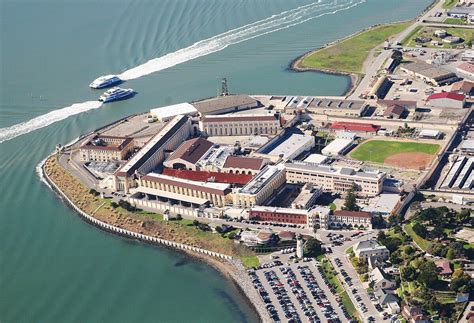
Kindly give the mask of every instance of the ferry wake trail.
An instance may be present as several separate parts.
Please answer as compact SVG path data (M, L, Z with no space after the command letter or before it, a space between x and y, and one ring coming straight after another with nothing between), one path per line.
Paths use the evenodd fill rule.
M8 127L0 129L0 143L14 138L21 135L26 134L35 130L40 129L49 125L67 118L73 115L88 111L92 109L96 109L102 106L102 102L96 101L89 101L81 103L77 103L67 107L52 111L34 118L28 121L24 122Z
M284 29L301 24L307 21L327 15L334 14L340 11L349 9L367 1L365 0L341 0L325 1L321 0L316 2L276 14L268 18L237 28L228 31L204 40L199 41L185 48L179 50L151 60L143 64L123 72L119 77L124 80L129 80L138 78L194 59L200 57L223 50L230 45L235 44Z
M320 0L313 3L305 5L273 15L265 19L236 28L204 40L199 41L189 46L148 61L143 64L128 70L119 75L120 79L127 80L136 79L146 75L166 69L185 62L223 50L229 46L284 29L301 24L310 20L327 15L331 15L343 10L347 10L367 1L365 0ZM96 100L82 103L77 103L67 107L53 111L24 122L4 128L0 128L0 143L44 127L74 115L90 110L99 108L102 104Z

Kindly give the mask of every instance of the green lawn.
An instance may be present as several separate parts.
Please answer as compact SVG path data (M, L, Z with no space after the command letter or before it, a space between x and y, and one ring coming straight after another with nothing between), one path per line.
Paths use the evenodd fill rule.
M408 27L410 23L398 23L393 24L378 26L342 41L333 46L321 49L304 58L299 67L320 69L339 72L354 73L362 73L363 64L369 53L373 48L379 46L388 38L399 33Z
M453 8L456 4L458 0L444 0L444 2L442 6L445 9L449 9Z
M429 248L431 244L428 240L424 239L416 234L412 229L413 223L409 223L403 228L405 228L405 232L409 235L418 246L425 251Z
M362 161L370 161L378 163L384 163L385 158L398 153L415 152L421 152L433 155L439 150L439 144L431 144L411 142L388 141L380 140L371 140L363 143L353 151L350 155L354 159Z
M457 18L448 18L444 20L445 25L446 24L467 25L467 22L465 20Z
M258 267L261 264L256 256L244 256L240 258L243 264L246 268Z
M410 47L416 47L417 43L415 42L415 38L420 37L425 37L433 39L431 40L436 40L442 43L442 46L436 46L429 43L423 44L427 47L432 48L454 48L460 45L465 45L470 46L474 37L474 29L463 28L461 27L457 27L443 28L448 34L453 36L460 37L463 41L455 44L451 44L443 43L442 39L434 36L434 32L440 28L438 27L427 27L417 28L407 37L403 40L402 45Z

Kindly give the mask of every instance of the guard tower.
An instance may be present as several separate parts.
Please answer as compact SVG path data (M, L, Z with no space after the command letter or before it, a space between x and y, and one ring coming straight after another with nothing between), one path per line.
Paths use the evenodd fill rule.
M225 96L229 95L228 89L227 80L226 78L222 78L221 81L221 91L220 96Z
M303 239L301 235L299 234L297 234L296 237L297 242L296 251L296 256L299 258L303 258Z

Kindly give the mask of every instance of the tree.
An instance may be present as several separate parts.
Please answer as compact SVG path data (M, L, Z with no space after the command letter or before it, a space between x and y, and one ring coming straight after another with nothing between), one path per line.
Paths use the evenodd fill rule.
M445 234L443 228L444 227L437 225L439 226L435 226L433 230L430 233L430 235L434 238L439 240L445 236Z
M345 210L352 211L359 211L359 207L357 204L355 192L356 189L355 184L354 184L351 189L347 192L347 195L346 195L343 209Z
M379 231L379 232L377 236L377 241L382 244L384 245L384 243L387 237L386 236L385 232L383 231Z
M177 214L176 217L176 218L178 221L182 220L182 215L181 214Z
M456 213L456 218L460 223L464 223L468 221L470 219L471 215L471 211L468 209L462 209L462 210Z
M303 249L303 253L305 257L315 257L321 254L322 253L321 244L318 240L312 237L310 237L306 242Z
M460 277L452 279L450 285L450 289L456 292L468 292L474 288L474 280L472 280L468 274L463 273Z
M414 281L416 278L416 271L413 267L409 266L407 266L401 268L401 278L405 281Z
M405 247L404 245L404 250L403 250L406 256L407 255L412 255L414 252L414 250L412 246L410 245L406 245Z
M413 231L419 236L423 238L426 238L427 234L427 230L426 227L418 222L415 222L412 227Z
M418 281L425 285L426 287L431 286L438 281L437 270L437 268L433 261L426 261L425 262L421 264L419 268Z
M450 260L453 260L455 257L455 253L454 249L450 248L448 248L448 250L446 254L446 258Z
M199 226L200 222L198 220L194 220L193 222L193 226Z
M119 206L116 202L111 202L111 207L115 209L116 208Z

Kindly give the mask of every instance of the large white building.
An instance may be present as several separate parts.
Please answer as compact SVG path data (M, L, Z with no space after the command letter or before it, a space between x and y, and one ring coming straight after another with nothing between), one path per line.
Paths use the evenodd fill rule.
M368 196L375 196L382 192L383 184L386 174L383 172L366 172L352 168L342 167L335 167L323 165L317 165L310 163L294 161L285 164L287 181L290 183L311 183L327 191L340 193L344 193L351 189L355 183L356 188L361 195Z
M307 136L302 134L288 133L283 133L273 139L261 148L254 154L255 156L266 157L270 158L274 163L281 159L285 160L289 160L294 159L304 152L311 150L315 144L315 136Z
M136 186L138 177L151 171L163 162L165 158L165 151L175 149L185 140L190 136L191 130L191 122L188 117L180 115L173 118L133 156L129 159L125 165L118 169L114 175L114 189L117 191L123 191L128 192L130 188Z
M354 254L359 258L366 260L370 258L374 259L378 261L383 261L389 258L390 254L389 250L384 246L379 245L376 240L366 240L364 241L360 241L356 243L353 247Z
M285 183L285 168L283 164L276 165L268 165L259 173L246 185L239 189L234 189L233 194L233 203L234 207L249 208L258 205L264 202L271 196L276 193L279 187Z
M321 150L322 154L326 156L334 156L343 155L351 148L353 144L353 140L349 139L346 139L338 138L329 143L328 145Z
M265 134L276 135L281 126L278 118L272 115L253 115L233 114L231 115L207 115L201 118L199 125L200 130L210 136L244 136Z

